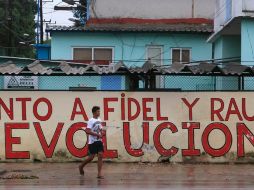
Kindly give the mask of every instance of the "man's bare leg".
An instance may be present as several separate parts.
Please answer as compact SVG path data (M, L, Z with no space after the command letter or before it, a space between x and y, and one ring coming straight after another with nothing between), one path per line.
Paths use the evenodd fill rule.
M95 155L89 155L87 159L83 162L82 162L80 166L79 164L79 169L80 175L84 175L84 168L87 164L93 160Z
M103 154L104 153L100 152L98 154L98 178L103 178L102 174L101 170L102 171L103 158Z

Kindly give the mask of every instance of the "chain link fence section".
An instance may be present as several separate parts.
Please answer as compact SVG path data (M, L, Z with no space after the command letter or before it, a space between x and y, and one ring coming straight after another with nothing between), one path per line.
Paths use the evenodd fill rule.
M254 91L254 77L244 77L244 81L243 90L246 91Z
M164 76L162 82L161 87L169 90L186 91L237 91L241 89L239 86L243 83L239 82L239 78L238 76L234 77L210 76ZM253 77L253 81L254 83L254 78Z
M33 90L33 89L38 90L62 90L66 91L71 90L126 90L125 77L116 75L118 76L32 76L34 77L28 76L0 76L0 88L3 90L24 90L28 89Z
M128 76L122 75L104 75L102 76L31 76L0 76L0 89L3 90L60 90L66 91L71 90L109 90L113 91L124 90L130 90L130 81ZM254 77L223 76L175 76L161 75L156 77L156 89L151 90L180 91L238 91L242 90L249 91L254 91ZM134 90L150 90L145 88L145 80L139 79L138 89Z

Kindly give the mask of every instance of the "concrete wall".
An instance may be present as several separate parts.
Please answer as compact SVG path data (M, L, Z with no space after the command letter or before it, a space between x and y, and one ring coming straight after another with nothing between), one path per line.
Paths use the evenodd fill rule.
M91 108L95 105L101 106L101 118L107 135L103 138L105 159L115 162L160 162L164 161L171 162L198 163L253 163L254 144L253 115L254 93L241 92L193 93L150 92L33 92L17 92L1 92L1 105L6 105L0 107L0 146L0 162L31 162L35 161L60 162L77 161L83 159L88 154L87 145L87 138L85 130L88 119L92 117Z
M128 17L135 18L154 18L152 19L161 18L192 18L193 16L197 18L213 18L213 16L215 5L215 0L194 0L194 9L192 9L192 0L176 0L178 1L172 0L92 0L90 9L91 17L101 17L108 18L123 17L130 18Z

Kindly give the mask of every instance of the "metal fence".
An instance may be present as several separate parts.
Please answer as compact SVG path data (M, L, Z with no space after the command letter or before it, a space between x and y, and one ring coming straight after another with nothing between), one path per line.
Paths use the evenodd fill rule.
M130 85L129 77L125 75L107 75L105 76L0 76L0 89L3 90L114 90L131 90ZM156 77L156 88L152 90L184 91L250 91L254 90L254 77L223 76L177 76L161 75ZM148 90L145 85L145 81L141 76L138 80L138 87L134 90Z

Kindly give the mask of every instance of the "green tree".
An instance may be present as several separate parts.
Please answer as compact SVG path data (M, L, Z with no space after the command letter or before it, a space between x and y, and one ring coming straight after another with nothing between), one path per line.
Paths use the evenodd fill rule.
M82 5L77 7L77 10L74 11L74 16L75 20L74 25L77 26L84 26L86 22L87 18L87 0L79 0L79 5Z
M0 54L4 54L9 56L26 57L34 57L34 49L28 44L33 44L35 41L35 27L36 29L35 16L37 11L37 5L35 0L0 0ZM19 42L26 42L25 46ZM23 35L27 33L29 35Z

